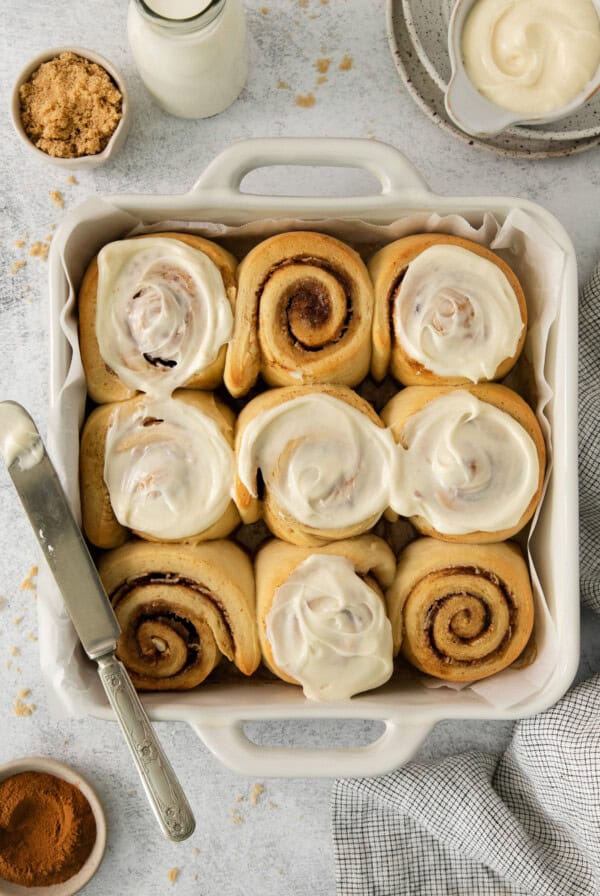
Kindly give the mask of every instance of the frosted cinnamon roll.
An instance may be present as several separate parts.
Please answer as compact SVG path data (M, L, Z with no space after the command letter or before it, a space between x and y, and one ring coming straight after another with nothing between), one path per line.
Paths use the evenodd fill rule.
M304 548L273 540L260 550L255 559L258 629L264 663L279 677L288 682L302 686L306 698L322 701L340 700L379 686L389 679L393 670L392 630L387 616L382 592L393 580L396 566L393 552L383 540L374 536L365 535L317 548Z
M225 385L233 396L245 395L261 373L268 385L280 386L298 383L314 384L327 382L355 385L368 374L371 351L369 336L373 311L373 290L366 267L356 252L335 238L315 232L294 232L277 235L261 242L243 259L239 269L239 284L233 337L228 349L225 371Z
M208 240L189 234L162 233L113 242L103 248L87 269L80 288L78 302L81 353L90 397L97 403L124 400L141 391L158 398L168 397L177 387L212 389L222 382L226 345L232 335L236 263L232 255Z
M489 542L504 540L519 531L531 518L541 497L545 470L546 450L540 426L532 410L518 394L499 384L480 384L458 389L447 387L407 387L390 400L382 412L382 419L390 428L399 447L399 474L394 486L392 508L408 518L421 533L452 541Z
M396 379L406 385L458 384L502 379L509 371L519 356L526 336L527 308L522 288L513 271L493 251L461 238L440 234L418 234L395 241L375 254L368 265L374 283L376 300L373 329L372 375L380 382L390 369Z
M369 404L345 386L324 385L312 387L286 387L266 392L251 401L240 414L236 431L236 449L237 471L234 498L244 522L251 523L263 516L274 535L295 544L311 546L360 534L373 526L389 504L390 485L396 461L396 452L393 439Z
M233 446L234 414L209 393L180 390L170 399L156 400L143 396L97 408L88 418L82 434L80 458L80 475L83 527L88 539L99 548L111 548L123 543L131 531L145 539L155 541L201 541L226 536L239 524L239 516L231 499L235 470Z
M146 542L131 541L103 555L98 566L101 579L110 598L122 631L117 643L117 654L128 669L135 687L142 690L179 690L192 688L201 683L225 656L243 673L250 676L260 663L260 649L256 632L254 581L251 563L243 551L231 542L216 541L200 545L150 544Z
M402 652L411 663L427 674L453 682L473 682L497 673L515 661L527 645L533 628L534 605L528 569L519 547L511 542L485 545L447 544L428 537L411 543L399 556L397 574L386 596L388 611L394 631L394 651L398 654L401 639Z

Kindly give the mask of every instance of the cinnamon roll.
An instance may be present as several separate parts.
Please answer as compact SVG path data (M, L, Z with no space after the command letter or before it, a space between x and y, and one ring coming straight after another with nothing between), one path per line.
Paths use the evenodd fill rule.
M357 535L372 527L389 504L390 484L394 475L397 454L392 437L370 405L347 387L331 385L285 387L268 391L249 402L239 416L236 433L237 473L233 496L244 522L252 523L262 516L274 535L295 544L311 546Z
M390 400L382 412L382 419L390 428L399 447L399 473L394 486L393 509L410 520L421 533L452 541L484 543L504 540L522 529L532 516L541 497L545 472L546 450L540 426L532 410L518 394L499 384L480 384L458 389L450 387L407 387Z
M214 243L192 234L161 233L109 243L102 249L85 272L78 296L80 345L89 395L98 404L130 398L139 390L160 399L167 397L178 387L213 389L222 382L226 345L232 334L236 263L233 256Z
M392 583L396 567L394 553L382 539L369 534L317 548L305 548L274 540L259 550L255 560L258 630L264 662L281 680L302 686L306 698L324 701L344 699L379 686L389 679L393 670L392 626L387 618L382 590Z
M468 240L443 234L417 234L393 242L375 254L368 265L375 289L375 303L371 373L377 381L382 380L390 367L394 378L406 385L460 384L501 379L509 372L519 356L526 336L527 308L523 290L513 271L492 251Z
M117 654L128 669L135 687L141 690L179 690L192 688L204 681L223 656L232 661L243 674L252 675L260 661L260 649L256 630L254 581L251 563L241 548L231 542L219 541L198 545L150 544L146 542L132 541L103 555L99 562L99 574L110 598L122 631L117 643Z
M394 648L396 655L400 648L408 661L425 673L451 682L472 682L494 675L518 659L529 641L534 621L534 603L527 565L518 546L510 542L485 545L447 544L427 537L411 542L399 557L396 578L385 596L394 633Z
M88 539L99 548L111 548L123 543L131 531L147 540L196 542L228 535L239 523L239 516L231 499L235 470L233 446L234 414L209 393L180 390L170 399L157 400L144 396L96 408L87 420L82 434L80 458L80 472L83 527Z
M366 267L356 252L335 238L317 232L293 232L276 235L258 244L241 262L233 337L228 348L225 371L225 385L233 396L246 395L260 373L269 385L280 386L298 383L312 384L330 382L356 386L368 373L371 349L369 336L373 311L373 290Z

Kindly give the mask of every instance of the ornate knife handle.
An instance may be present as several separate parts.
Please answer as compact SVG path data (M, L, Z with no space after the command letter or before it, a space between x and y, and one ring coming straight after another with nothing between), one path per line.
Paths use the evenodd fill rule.
M187 839L195 830L195 821L190 807L175 773L158 740L143 706L124 666L113 654L108 654L97 659L100 678L124 735L142 781L148 799L163 831L171 840L180 841Z

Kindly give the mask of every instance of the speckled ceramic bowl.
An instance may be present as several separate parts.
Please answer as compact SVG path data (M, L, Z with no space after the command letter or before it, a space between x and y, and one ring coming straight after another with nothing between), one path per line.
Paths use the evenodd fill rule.
M24 146L39 159L66 170L79 170L98 167L110 161L122 147L125 142L129 129L131 117L128 94L124 80L109 60L97 53L80 47L60 47L44 51L29 62L20 73L15 81L11 97L11 116L13 125ZM37 148L31 141L24 130L20 114L20 105L19 88L41 64L54 58L64 52L72 52L104 68L118 88L122 96L122 118L103 151L99 153L75 158L56 158Z
M600 87L600 65L594 76L578 94L568 103L548 114L532 116L506 109L489 100L481 93L470 79L463 61L462 52L462 36L467 19L477 0L457 0L451 15L448 28L448 51L450 59L452 74L446 90L445 101L446 111L455 124L469 135L486 137L497 134L514 125L545 125L567 117L587 103ZM600 0L594 0L596 10L600 15Z
M103 808L98 796L89 783L73 768L55 760L39 757L27 757L10 762L0 767L0 782L16 774L31 771L42 772L53 775L77 786L90 804L96 823L96 841L87 860L78 873L63 883L44 887L25 887L0 879L0 896L74 896L91 880L101 863L106 848L106 821Z

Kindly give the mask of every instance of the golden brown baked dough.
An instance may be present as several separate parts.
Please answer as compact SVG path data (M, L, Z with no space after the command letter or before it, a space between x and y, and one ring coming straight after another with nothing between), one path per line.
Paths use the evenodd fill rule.
M297 545L312 546L325 544L334 540L349 538L367 531L376 523L385 507L380 512L368 515L358 523L334 528L323 528L302 523L296 518L291 510L284 508L278 500L267 474L260 469L252 484L253 496L240 477L240 453L247 428L255 419L277 407L306 396L330 396L348 405L361 413L376 427L383 429L383 424L371 405L346 386L334 385L318 385L314 386L290 386L266 391L249 402L240 413L236 426L236 478L233 496L243 522L247 524L255 522L262 517L273 534L282 539ZM279 460L273 478L288 478L296 449L301 448L312 435L312 430L307 435L289 439ZM317 409L312 428L317 433L319 414ZM347 480L344 486L339 486L338 490L352 487L352 480ZM331 449L339 452L339 444ZM361 454L358 459L361 463L364 459Z
M503 359L490 379L497 380L503 378L511 369L520 355L526 336L527 312L526 299L518 279L509 266L494 252L471 241L451 235L431 233L408 236L387 245L373 256L368 265L375 290L375 308L373 320L373 349L371 365L371 372L376 381L381 381L390 369L394 377L404 385L456 385L470 382L469 378L458 376L443 376L430 371L418 361L408 355L394 334L393 305L402 280L413 260L432 245L452 245L470 251L494 264L504 273L517 298L523 326L516 350L511 356Z
M224 656L231 660L244 675L252 675L260 661L260 649L256 630L254 580L251 563L242 549L229 541L216 541L200 545L154 544L134 540L102 556L99 563L100 577L111 600L122 630L117 647L117 654L127 668L137 689L145 690L181 690L195 687L206 678Z
M395 654L401 649L405 657L421 671L442 679L455 682L473 682L497 673L515 661L526 647L533 628L534 605L528 569L519 547L511 542L485 545L449 544L429 538L420 538L408 545L399 557L396 577L386 596L389 617L393 626Z
M133 415L135 411L147 405L149 400L143 394L127 401L103 405L95 409L86 421L81 438L80 461L80 484L83 528L90 542L100 548L112 548L124 543L131 532L119 523L112 508L109 492L104 477L106 440L108 431L117 412L121 420L123 415ZM227 443L233 447L234 413L211 394L199 391L177 390L169 401L182 403L190 406L216 423ZM184 537L172 539L163 538L157 539L145 531L135 530L135 534L149 541L182 541L195 543L229 535L239 523L239 515L232 500L220 518L208 527ZM152 425L142 427L130 447L141 446L143 439L159 440L164 437L168 445L168 434L163 437L160 421L152 420ZM171 473L177 473L173 466L175 462L171 453L169 461ZM166 482L160 484L168 488L169 480L166 476Z
M481 401L490 404L511 416L529 435L534 443L538 459L539 471L537 489L516 524L501 530L491 531L475 530L467 533L455 534L438 531L422 516L411 516L411 521L420 533L449 541L475 543L485 543L502 541L511 537L522 529L532 517L542 495L546 463L546 448L541 428L533 411L517 393L500 384L487 383L466 385L457 389L449 386L407 387L395 395L386 405L381 413L381 418L391 430L396 442L406 446L403 436L408 421L431 402L444 396L449 396L464 390L474 395Z
M258 633L264 664L276 675L284 681L295 684L300 684L278 666L274 660L272 647L268 639L266 623L277 589L286 582L293 571L308 558L315 555L330 555L344 557L352 563L356 572L374 592L383 598L383 590L389 587L394 579L396 564L393 552L383 539L372 535L362 535L355 538L342 540L334 543L312 548L296 546L279 540L272 540L259 549L254 561L256 586Z
M258 244L241 262L238 273L239 284L233 338L228 348L225 371L225 385L235 397L247 394L260 373L269 385L278 386L300 383L312 384L330 382L356 386L368 373L371 351L369 335L373 311L373 290L366 267L355 251L335 238L317 232L291 232L274 236Z
M136 391L120 381L115 373L104 361L100 353L96 331L96 317L98 274L97 256L86 269L78 294L79 339L88 392L93 401L99 404L127 399L135 395ZM142 235L133 239L145 237L175 239L206 254L220 271L229 301L233 310L235 305L237 260L228 252L213 242L192 234L166 232ZM211 364L188 379L184 386L191 389L215 389L222 381L227 346L222 346L216 359Z

